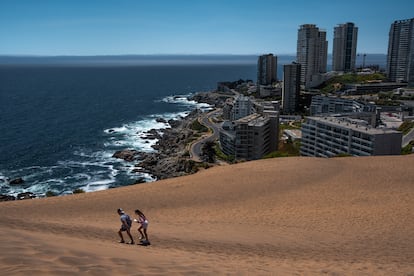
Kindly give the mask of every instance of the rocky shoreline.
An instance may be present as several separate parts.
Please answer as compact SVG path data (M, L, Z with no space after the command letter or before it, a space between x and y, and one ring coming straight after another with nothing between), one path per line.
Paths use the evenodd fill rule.
M203 111L196 109L188 115L180 120L172 120L168 121L170 128L163 129L160 134L155 128L147 132L147 137L159 140L153 147L156 151L149 153L145 153L127 149L115 153L113 157L121 158L127 161L138 161L133 171L148 173L156 178L157 180L181 176L197 172L200 167L206 168L212 165L202 162L196 162L190 158L189 149L191 142L197 139L198 131L192 129L193 122L197 119ZM232 94L224 94L212 92L200 92L189 98L199 103L206 103L216 108L221 107L227 98L232 96ZM136 183L146 182L144 179L137 179Z
M168 123L170 127L161 130L153 129L146 132L146 139L157 139L156 144L152 147L156 150L153 152L140 152L134 149L126 149L118 151L113 154L113 158L117 158L122 159L128 162L136 162L133 172L140 173L147 173L158 180L186 175L197 172L200 167L207 168L212 165L204 162L196 162L190 158L189 147L192 141L196 140L200 135L199 131L193 129L192 125L198 118L203 111L195 109L186 116L178 120L171 120L167 121L161 117L156 120ZM207 92L200 92L189 98L199 103L206 103L214 107L220 107L230 95L224 95L219 93ZM9 195L0 194L0 201L28 199L37 197L33 193L28 192L20 194L16 197ZM146 182L146 179L138 177L133 184ZM23 179L19 178L15 180L19 185Z
M157 139L157 143L153 147L156 151L147 153L138 151L131 149L127 149L116 152L112 157L124 159L129 162L137 162L133 171L139 173L148 173L158 179L162 179L180 176L194 172L196 163L189 158L188 146L194 138L196 131L191 129L191 124L197 119L201 112L197 108L188 115L180 120L168 120L169 128L158 130L152 129L147 132L148 139ZM143 179L137 179L136 183L145 182Z

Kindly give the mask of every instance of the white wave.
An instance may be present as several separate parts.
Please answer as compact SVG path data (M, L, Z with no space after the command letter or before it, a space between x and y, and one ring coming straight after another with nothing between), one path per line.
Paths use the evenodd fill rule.
M109 188L111 186L109 185L115 182L115 180L113 179L110 179L106 180L99 180L91 182L81 188L86 192L91 192L105 190Z
M205 111L213 109L213 108L210 104L204 103L199 103L194 100L190 100L189 97L193 94L185 94L187 95L183 95L169 96L165 97L160 101L173 104L178 104L186 106L191 106L194 108L201 109L199 110Z
M76 173L78 174L73 174L75 175L65 177L65 179L72 178L76 179L78 181L87 181L91 180L92 177L88 174L84 173Z

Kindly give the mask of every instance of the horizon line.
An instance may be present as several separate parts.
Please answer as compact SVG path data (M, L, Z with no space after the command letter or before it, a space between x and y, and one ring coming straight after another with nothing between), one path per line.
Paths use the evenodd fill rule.
M55 55L51 55L29 54L0 54L0 57L15 57L22 58L26 57L39 58L68 57L120 57L125 56L123 57L130 56L213 56L211 57L218 56L259 56L267 54L273 54L276 56L296 56L296 53L286 53L278 54L267 52L268 53L254 54L256 53L245 54L211 53L163 53L141 54L106 54L84 55L61 54ZM388 55L385 53L358 53L356 54L375 55ZM332 53L328 53L328 55L332 55Z

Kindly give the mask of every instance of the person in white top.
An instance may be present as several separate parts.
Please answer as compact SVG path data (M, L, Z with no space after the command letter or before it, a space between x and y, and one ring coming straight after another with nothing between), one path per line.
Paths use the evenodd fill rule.
M139 239L142 240L142 243L148 245L150 245L150 242L149 242L147 230L149 222L148 221L146 217L140 210L136 209L135 212L135 214L139 217L136 219L134 219L135 222L140 223L140 227L138 228L138 232L139 232L141 236Z

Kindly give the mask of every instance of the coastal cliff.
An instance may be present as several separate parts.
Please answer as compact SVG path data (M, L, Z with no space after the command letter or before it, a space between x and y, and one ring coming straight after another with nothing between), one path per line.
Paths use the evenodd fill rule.
M161 133L153 129L147 132L149 139L157 139L156 144L152 147L156 150L153 152L139 152L135 150L126 149L115 153L113 157L123 159L130 162L134 162L138 161L133 171L137 173L142 172L148 173L157 179L163 179L180 176L196 172L197 168L196 164L193 160L189 159L188 145L195 139L196 131L191 129L191 124L197 119L201 112L200 110L196 109L180 120L169 120L168 123L171 127L161 130ZM136 182L143 182L140 178Z
M170 128L162 129L161 133L153 128L147 132L147 139L157 139L156 143L153 147L156 151L147 153L128 149L115 153L113 157L120 158L129 161L138 161L133 171L138 173L141 172L148 173L158 180L181 176L197 172L199 167L208 167L209 165L191 160L189 152L189 145L198 138L199 133L191 127L193 122L198 119L202 111L196 108L186 116L178 120L170 120L166 123L170 124ZM232 96L231 93L224 94L213 92L201 92L194 95L189 99L201 103L205 103L215 107L221 107L227 98ZM137 179L136 183L145 182L143 179ZM162 117L157 120L163 120Z

